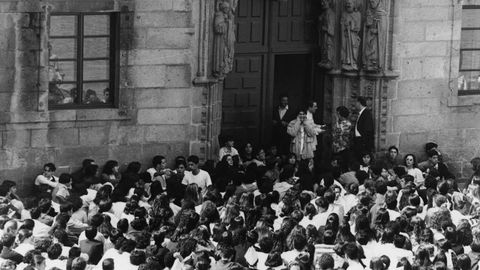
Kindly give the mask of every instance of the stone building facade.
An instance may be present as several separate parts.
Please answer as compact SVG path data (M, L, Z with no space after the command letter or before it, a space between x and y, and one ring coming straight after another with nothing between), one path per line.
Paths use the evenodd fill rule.
M223 112L225 126L231 127L237 120L254 118L253 128L268 131L258 136L258 142L269 143L269 118L275 103L271 80L262 72L254 79L240 76L245 64L254 72L261 66L270 71L269 52L253 59L248 47L241 44L243 31L237 31L236 53L231 74L219 74L215 64L229 56L219 56L215 44L219 34L215 27L220 1L204 0L6 0L0 2L0 17L2 32L0 43L2 59L0 63L0 179L15 179L21 190L28 191L44 163L53 161L61 172L71 172L77 168L83 158L92 157L100 164L109 159L119 160L121 164L138 159L146 168L155 154L163 154L171 160L177 155L197 154L204 160L214 157L217 150ZM308 0L229 0L230 7L240 22L247 6L253 12L260 2L266 13L250 14L252 30L261 16L279 11L277 18L282 16L282 4L288 11L302 5L305 23L292 27L290 35L293 46L282 46L278 41L266 50L295 56L301 53L312 59L311 78L313 86L304 97L318 100L321 110L319 116L326 123L330 122L336 105L352 106L354 98L360 94L371 98L376 121L376 145L379 153L390 145L398 145L403 155L410 152L423 156L423 146L428 141L438 142L448 164L459 177L467 177L471 172L469 160L480 155L480 95L459 90L460 46L465 6L480 5L478 0L382 0L386 13L383 39L376 46L381 47L382 68L378 70L343 70L341 28L342 16L347 0L332 1L334 54L332 68L318 65L322 57L320 37L305 36L305 43L299 44L298 30L318 32L317 19L322 13L319 2ZM115 13L118 18L117 79L112 106L84 108L80 107L53 108L49 102L49 63L52 58L49 48L52 38L49 34L51 16L57 14L87 14L91 12L109 14ZM229 95L228 87L240 81L251 92L257 90L255 83L260 82L258 102L241 109L235 108L242 100L253 101L252 96L243 96L240 87ZM359 36L363 42L359 50L364 51L365 30L370 0L356 0L362 21ZM239 130L251 130L252 125L243 127L243 121L238 121ZM225 124L225 111L233 121ZM253 31L247 34L253 39L258 32Z

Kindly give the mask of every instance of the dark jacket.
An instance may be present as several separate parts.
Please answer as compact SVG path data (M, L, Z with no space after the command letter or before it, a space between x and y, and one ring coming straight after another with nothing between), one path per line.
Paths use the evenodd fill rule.
M96 265L101 259L103 255L103 245L100 241L96 240L89 240L88 239L80 241L80 248L82 253L86 253L89 257L88 264L92 264Z
M20 254L6 247L3 247L2 251L0 254L0 258L7 260L7 259L13 261L17 264L20 264L23 260L23 256Z
M374 123L372 113L367 107L361 114L358 119L356 123L356 129L360 134L364 142L368 149L373 149L374 147Z

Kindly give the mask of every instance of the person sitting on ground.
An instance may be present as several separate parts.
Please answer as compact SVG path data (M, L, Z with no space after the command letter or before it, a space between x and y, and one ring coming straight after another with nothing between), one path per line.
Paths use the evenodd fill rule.
M234 147L234 140L232 136L225 136L224 140L225 144L224 146L219 149L219 155L218 159L221 161L225 155L229 155L233 157L234 156L238 156L239 154L239 152Z
M56 170L56 166L52 163L48 163L43 166L43 173L37 176L35 180L36 193L40 196L49 196L54 188L58 185L58 177L54 176L54 174Z

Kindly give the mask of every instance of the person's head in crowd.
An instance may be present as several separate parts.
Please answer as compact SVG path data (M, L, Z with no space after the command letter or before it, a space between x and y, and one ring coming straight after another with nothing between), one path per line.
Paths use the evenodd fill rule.
M234 147L234 143L235 141L233 137L234 136L228 135L227 134L224 138L224 146L230 149L233 147Z
M264 162L266 159L266 152L264 148L263 147L259 147L255 152L255 159L259 161Z
M355 243L349 242L342 247L342 253L345 254L345 259L347 259L347 261L355 261L360 262L360 261L362 257L362 253L358 246Z
M85 259L81 257L76 257L78 258L73 259L72 264L72 270L85 270L87 266L87 261Z
M48 257L51 260L55 260L59 258L62 253L62 246L60 244L56 243L49 247L47 251Z
M108 160L103 167L102 172L102 174L111 175L113 175L119 173L119 165L118 161L114 160Z
M32 266L37 270L45 270L46 268L46 262L45 257L39 254L34 254L32 258ZM73 269L72 267L72 270L84 270L82 269Z
M337 116L340 121L347 120L350 114L350 112L347 107L343 106L340 106L336 108L336 110Z
M433 149L432 149L428 151L427 154L429 158L429 161L434 165L438 164L439 160L439 152L437 150Z
M315 113L318 108L317 102L313 101L314 100L309 100L307 103L306 107L306 111L303 111L306 113L307 111L311 113L312 115L315 114Z
M16 235L11 233L7 233L3 234L0 240L1 245L5 248L12 249L13 246L15 242Z
M428 142L427 144L426 142L425 148L425 152L428 153L428 151L433 150L439 151L438 150L438 144L437 144L433 142Z
M358 96L356 102L356 109L359 111L366 107L367 106L367 102L366 98L362 96Z
M141 250L133 250L130 255L130 263L135 266L138 266L144 263L145 263L146 259L145 252Z
M56 170L56 166L52 163L46 163L43 167L43 175L47 178L51 178L55 172Z
M408 169L415 168L417 167L417 163L415 155L411 154L406 154L404 158L404 164Z
M471 258L466 254L460 254L457 256L456 269L461 270L468 270L472 269L471 266Z
M107 258L102 261L102 270L114 270L115 268L115 264L114 259L110 258Z
M191 171L196 174L197 172L198 174L199 166L199 160L198 156L192 155L187 158L187 163L189 171Z
M280 95L280 99L279 100L281 109L282 108L287 108L287 107L289 103L289 99L288 95L284 93L285 94Z
M371 166L371 165L373 162L373 155L369 152L363 152L361 155L362 159L361 157L361 165L366 166Z
M365 179L366 181L369 177L368 173L362 170L358 170L355 174L355 177L358 181L360 185L363 185L365 181Z
M153 157L152 162L152 168L153 168L157 171L161 171L167 168L167 161L165 157L160 155L157 155Z
M370 269L373 270L386 270L387 268L383 261L378 257L374 257L370 262Z
M395 146L393 145L388 148L388 157L391 161L395 161L397 158L399 154L399 149Z
M126 172L130 173L137 174L139 173L141 168L141 164L138 162L130 162L127 166Z

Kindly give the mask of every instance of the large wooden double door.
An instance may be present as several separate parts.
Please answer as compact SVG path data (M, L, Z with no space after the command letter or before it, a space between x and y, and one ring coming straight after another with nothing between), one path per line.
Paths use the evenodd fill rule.
M273 110L278 104L278 99L281 94L288 94L290 101L289 108L300 109L307 100L321 96L316 89L314 74L315 70L316 26L319 7L315 0L239 0L236 17L236 36L235 57L233 71L225 78L223 96L222 135L233 135L239 144L250 142L257 144L268 144L271 137L272 114Z

